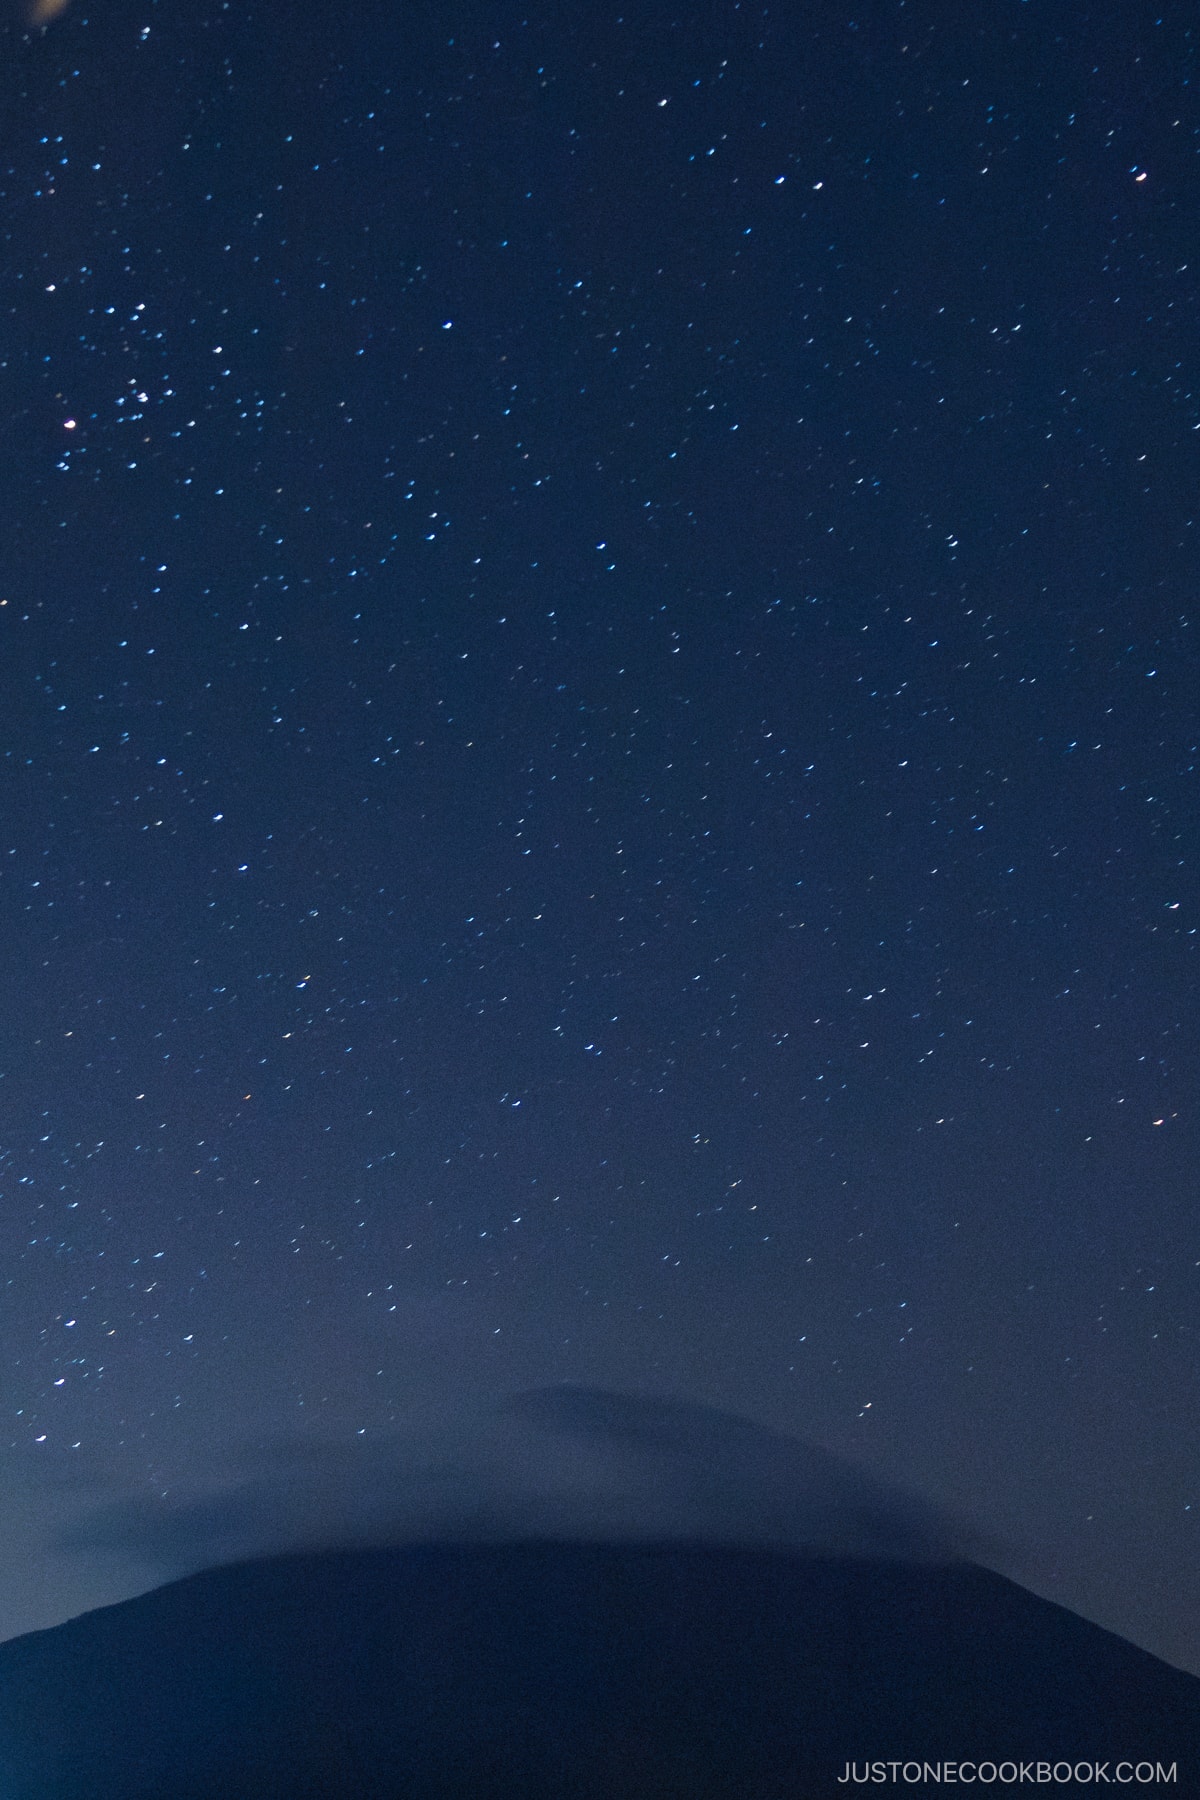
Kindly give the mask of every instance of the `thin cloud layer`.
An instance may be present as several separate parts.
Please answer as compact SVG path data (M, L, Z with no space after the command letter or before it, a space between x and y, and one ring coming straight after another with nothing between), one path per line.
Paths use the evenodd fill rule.
M611 1540L674 1538L727 1543L783 1545L816 1553L945 1561L972 1555L980 1546L930 1506L882 1486L823 1450L723 1411L688 1402L593 1388L559 1387L526 1391L454 1416L425 1416L384 1438L336 1442L300 1438L257 1448L210 1482L160 1498L128 1497L103 1499L60 1534L61 1549L118 1554L167 1577L221 1562L293 1550L421 1541L498 1541L536 1537Z

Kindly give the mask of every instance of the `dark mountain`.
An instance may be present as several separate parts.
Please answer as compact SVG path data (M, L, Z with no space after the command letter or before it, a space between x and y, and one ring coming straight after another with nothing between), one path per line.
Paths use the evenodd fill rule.
M312 1553L220 1567L0 1647L0 1793L12 1800L444 1800L633 1800L788 1800L835 1793L846 1763L881 1759L1177 1762L1176 1794L1200 1793L1200 1682L977 1565L926 1564L695 1545L535 1542Z

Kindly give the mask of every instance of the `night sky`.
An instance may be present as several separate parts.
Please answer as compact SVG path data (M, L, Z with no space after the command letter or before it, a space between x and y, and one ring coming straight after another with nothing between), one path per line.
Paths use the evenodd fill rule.
M955 1515L1029 1585L1179 1663L1200 1670L1197 800L1200 144L1193 9L1003 1L659 5L268 6L252 0L79 0L42 27L12 13L0 39L0 956L1 1636L49 1623L155 1579L88 1526L114 1505L185 1506L258 1454L385 1455L417 1418L470 1419L507 1396L568 1381L723 1408L820 1445Z

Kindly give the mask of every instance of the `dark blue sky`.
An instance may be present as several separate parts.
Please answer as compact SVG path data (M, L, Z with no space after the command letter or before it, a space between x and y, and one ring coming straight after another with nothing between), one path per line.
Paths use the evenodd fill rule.
M137 1570L86 1557L87 1519L124 1500L184 1502L249 1445L306 1435L351 1446L519 1389L575 1380L724 1406L848 1456L1005 1543L1023 1580L1174 1660L1200 1669L1197 1444L1196 585L1198 112L1192 11L1030 4L639 7L269 7L250 0L78 0L43 31L10 20L0 45L0 461L2 465L0 1031L2 1524L22 1564L0 1582L3 1635L137 1587Z

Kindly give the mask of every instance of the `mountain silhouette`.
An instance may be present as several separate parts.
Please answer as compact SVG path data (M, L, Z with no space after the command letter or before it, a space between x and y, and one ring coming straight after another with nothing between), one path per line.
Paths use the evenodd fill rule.
M979 1565L686 1542L436 1543L279 1556L214 1568L0 1647L0 1791L7 1800L560 1800L794 1800L855 1790L836 1778L871 1760L1153 1761L1177 1764L1175 1793L1200 1793L1200 1682Z

